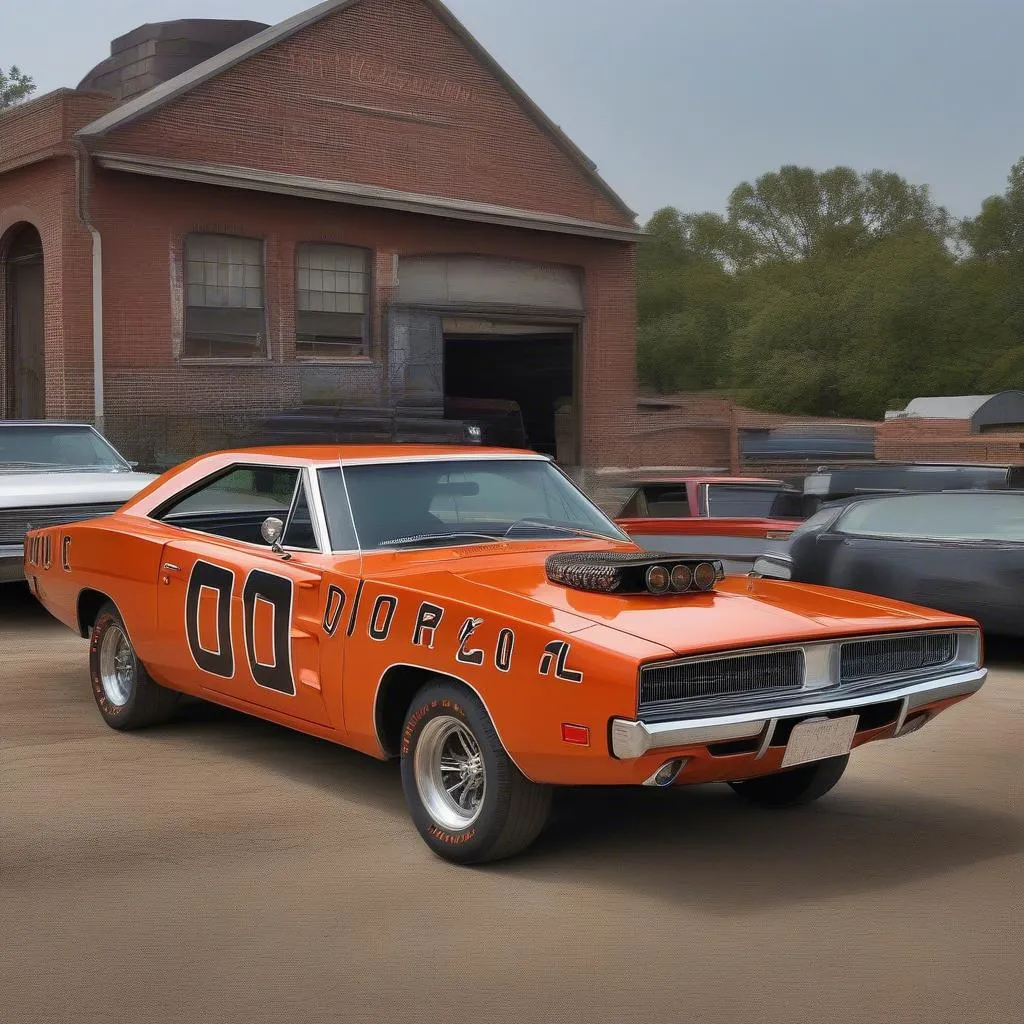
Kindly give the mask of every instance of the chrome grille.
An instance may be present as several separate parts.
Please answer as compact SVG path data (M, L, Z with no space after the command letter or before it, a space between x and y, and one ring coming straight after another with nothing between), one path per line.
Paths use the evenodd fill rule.
M766 694L799 690L803 684L804 668L804 653L802 649L790 649L664 665L647 666L641 670L639 705L640 713L671 703L682 701L695 701L722 696L740 696L753 693Z
M939 633L876 639L843 643L841 647L840 664L840 683L848 683L875 677L897 675L940 666L955 659L957 652L957 637L950 633Z
M32 507L0 510L0 543L22 543L29 527L36 528L67 524L108 515L116 511L123 503L98 503L66 506Z

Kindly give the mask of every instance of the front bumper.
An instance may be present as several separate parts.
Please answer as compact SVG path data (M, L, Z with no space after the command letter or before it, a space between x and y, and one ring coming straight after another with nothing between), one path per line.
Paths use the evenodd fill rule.
M654 723L614 718L611 724L611 750L616 759L634 760L651 751L765 737L765 747L779 721L791 718L805 718L834 711L851 710L898 700L902 703L894 734L898 734L907 718L924 706L951 699L969 696L981 688L987 676L987 668L977 668L889 688L878 692L811 704L803 703L762 710L725 715L713 718L683 719Z
M24 546L20 544L0 544L0 583L19 582L25 580L24 565Z

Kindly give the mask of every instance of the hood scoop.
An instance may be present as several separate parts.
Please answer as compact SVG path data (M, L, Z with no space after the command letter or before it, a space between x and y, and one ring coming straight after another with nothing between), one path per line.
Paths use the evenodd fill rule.
M725 578L721 560L688 559L665 553L647 552L640 554L629 552L587 552L565 551L548 556L545 563L546 576L550 582L578 590L600 593L637 594L678 594L690 592L707 592L713 590L717 582Z

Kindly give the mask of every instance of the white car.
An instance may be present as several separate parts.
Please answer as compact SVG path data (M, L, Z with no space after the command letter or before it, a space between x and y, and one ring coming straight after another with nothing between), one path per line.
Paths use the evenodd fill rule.
M126 461L92 425L48 421L0 420L0 583L23 581L23 542L27 529L81 521L110 514L154 479L154 475L135 471L134 464Z

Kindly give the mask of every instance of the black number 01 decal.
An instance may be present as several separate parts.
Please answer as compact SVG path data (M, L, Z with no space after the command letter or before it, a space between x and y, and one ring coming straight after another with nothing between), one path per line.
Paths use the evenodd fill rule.
M258 686L292 696L296 693L292 670L290 638L293 594L292 579L260 570L252 570L246 579L242 593L244 642L249 670ZM235 574L227 568L200 560L194 564L189 579L185 604L186 636L190 652L197 667L207 673L228 679L235 678L235 662L231 624L231 603L234 591ZM199 632L199 611L201 596L204 588L217 594L217 646L214 651L203 647ZM256 609L260 602L270 606L272 614L272 662L263 664L257 657L255 638Z

